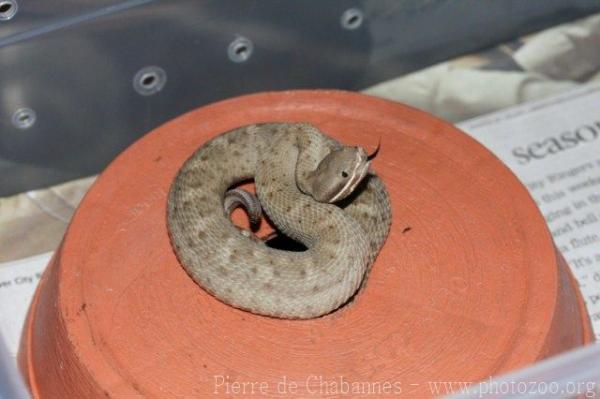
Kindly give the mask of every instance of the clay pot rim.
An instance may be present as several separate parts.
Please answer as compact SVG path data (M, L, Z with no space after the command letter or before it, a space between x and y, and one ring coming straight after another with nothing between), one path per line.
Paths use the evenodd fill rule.
M271 91L247 94L218 101L187 112L156 127L133 143L117 156L103 171L90 188L73 216L73 220L93 206L89 198L94 196L97 190L101 192L110 187L104 185L103 175L111 175L114 167L119 164L122 157L127 157L134 153L143 153L142 149L166 128L174 129L179 125L184 125L198 113L210 114L219 114L219 110L230 108L238 108L241 103L245 109L253 106L265 107L264 103L269 103L271 107L284 106L289 101L300 102L300 99L314 97L337 104L336 99L372 107L374 102L379 103L379 107L389 107L392 113L396 107L402 107L436 122L442 127L448 126L463 133L454 137L463 146L474 146L484 150L478 154L494 160L497 164L495 170L504 174L497 177L510 185L514 193L518 192L519 197L514 198L515 208L523 208L528 216L535 214L537 220L532 219L527 221L529 235L537 237L539 252L553 257L543 260L538 259L538 263L557 265L559 261L553 242L552 236L542 215L531 196L514 173L489 150L476 140L452 124L411 106L355 92L332 89L301 89L293 90ZM554 316L553 307L531 305L537 298L529 298L527 312L522 314L522 319L534 324L541 323L545 325L550 323ZM498 370L510 367L514 357L518 357L521 351L521 347L513 347L513 353L506 353L503 357L503 361L498 363ZM64 236L72 239L65 239L61 245L68 252L77 246L76 234L69 234L73 224L70 224ZM66 283L78 284L66 264L62 263L59 277ZM557 274L545 273L544 286L554 291L558 288ZM513 340L521 342L523 346L529 346L524 338L527 334L527 326L523 325L519 337L515 336ZM234 128L252 123L262 123L248 120L230 128ZM541 340L535 353L541 353L545 348ZM539 279L530 278L526 281L539 283ZM196 148L190 148L189 155L194 152ZM534 309L543 309L547 311L542 313ZM396 115L390 114L390 121ZM310 100L305 103L311 104Z
M246 107L266 102L276 107L290 99L297 102L308 97L317 97L331 101L342 98L343 100L362 103L366 101L363 94L336 90L292 90L250 94L231 99L223 100L207 106L191 111L161 125L132 144L128 149L113 160L89 190L82 202L83 206L77 209L74 220L94 208L94 197L108 187L102 176L110 175L117 164L125 155L140 154L150 140L166 127L173 129L183 125L200 112L207 114L241 103ZM533 229L529 234L538 236L535 240L538 250L546 255L546 259L537 259L539 264L557 264L559 260L553 246L550 233L543 218L529 194L507 167L503 167L496 170L503 173L499 178L503 181L508 181L516 194L517 207L530 216L536 214L535 218L527 221L526 227ZM57 275L65 284L69 284L77 295L82 295L75 303L84 302L83 293L77 290L79 277L73 274L68 264L61 263L59 258L62 250L67 252L75 250L78 244L77 229L84 227L71 224L66 233L66 237L51 263L56 267L61 265ZM527 321L550 326L554 307L541 306L546 312L541 314L535 305L536 298L528 298L529 300L521 317ZM106 358L94 355L94 363L96 370L101 363L103 369L100 373L105 381L107 375L111 378L121 377L110 365ZM72 348L80 361L87 367L90 366L84 360L90 361L93 350L90 341L83 345ZM505 354L498 363L498 369L504 369L524 360L516 358L520 351L516 345L512 352ZM30 329L39 303L39 288L36 292L26 327L27 338L31 339ZM482 148L483 146L467 135L454 135L460 145ZM556 290L558 286L558 279L555 274L549 272L544 275L544 285L550 289ZM441 126L451 126L455 130L454 126L414 108L401 105L418 115L425 116ZM521 342L523 346L529 344L532 339L527 339L527 328L525 324L513 340ZM399 104L369 96L370 108L375 101L382 107L398 108ZM527 348L529 353L538 355L544 350L545 340L539 340L538 347L533 350ZM29 352L24 351L29 367L28 371L33 376L32 363ZM39 285L48 284L48 270ZM489 151L485 150L484 158L492 157L499 162ZM68 305L67 298L59 297L60 302ZM67 309L68 312L76 312L78 309ZM31 342L27 341L26 346L31 348ZM544 297L543 305L549 305ZM539 282L529 277L528 281ZM93 336L88 328L89 337ZM532 314L536 317L525 317ZM258 98L262 102L255 102Z

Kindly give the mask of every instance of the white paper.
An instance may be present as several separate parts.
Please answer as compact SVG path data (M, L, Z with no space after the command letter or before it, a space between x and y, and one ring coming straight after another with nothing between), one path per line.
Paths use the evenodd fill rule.
M550 228L556 244L565 257L578 281L585 300L597 339L600 339L600 86L595 85L581 88L553 98L517 106L489 115L460 123L458 127L468 133L492 151L513 171L526 186L536 201Z
M53 253L49 252L44 254L7 263L0 263L0 399L29 398L28 394L19 375L16 362L20 338L27 312L36 288L43 272Z
M16 261L4 263L0 263L0 334L9 353L14 358L16 358L21 332L28 308L42 273L51 258L52 252Z

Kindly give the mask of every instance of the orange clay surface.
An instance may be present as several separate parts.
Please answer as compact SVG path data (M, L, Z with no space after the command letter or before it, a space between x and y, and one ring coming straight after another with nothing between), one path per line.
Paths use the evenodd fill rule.
M98 179L80 206L36 293L24 332L19 361L35 398L203 398L216 393L245 397L266 395L288 397L339 397L349 388L378 397L401 392L406 397L432 397L428 381L475 381L533 363L545 357L592 341L587 315L568 268L555 248L543 219L523 186L491 153L451 125L407 106L348 92L326 91L292 91L245 96L203 107L175 119L153 131L121 154ZM374 266L367 285L354 302L326 317L305 321L279 320L255 315L224 305L195 284L180 266L170 246L166 228L166 197L179 166L205 141L218 134L243 125L271 121L309 121L344 143L364 146L370 153L381 137L381 151L372 165L389 189L394 212L391 233Z

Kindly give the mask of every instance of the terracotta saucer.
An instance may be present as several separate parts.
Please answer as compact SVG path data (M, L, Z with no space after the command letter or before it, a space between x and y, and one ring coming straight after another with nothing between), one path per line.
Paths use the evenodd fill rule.
M451 125L413 108L359 94L334 91L291 91L245 96L203 107L175 119L152 132L127 149L101 175L83 201L38 288L24 332L19 362L35 398L181 398L206 397L211 394L334 397L357 391L378 396L399 392L411 396L432 396L429 381L477 381L592 341L588 316L568 268L556 250L543 219L524 187L491 153ZM287 321L258 316L228 307L205 292L189 278L172 253L165 222L166 193L176 172L186 158L207 139L241 125L272 121L308 121L345 143L362 145L371 151L381 137L382 146L373 166L387 185L393 205L393 229L363 291L353 303L328 316L308 321Z

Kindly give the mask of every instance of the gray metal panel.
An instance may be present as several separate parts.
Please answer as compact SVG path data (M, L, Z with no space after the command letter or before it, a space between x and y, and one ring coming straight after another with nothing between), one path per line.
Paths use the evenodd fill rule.
M365 6L373 45L370 63L363 81L358 86L365 87L396 76L443 61L461 54L473 52L538 30L600 11L600 0L404 0L367 0Z
M241 0L237 1L169 1L153 2L82 20L31 38L12 42L10 36L0 43L0 155L4 162L4 173L0 173L0 191L6 194L64 179L98 172L121 150L141 135L169 119L202 104L243 93L299 87L352 87L368 62L369 37L364 26L351 30L341 28L340 14L357 3L350 1L337 2L319 8L307 7L302 2ZM158 65L166 74L166 85L154 95L139 95L133 84L133 78L141 68ZM249 38L253 44L252 55L244 62L235 62L229 59L228 46L239 37ZM35 111L36 123L28 129L17 129L12 122L13 113L23 107Z
M92 14L109 6L117 6L124 3L122 1L114 0L89 0L85 1L77 0L66 0L56 1L40 0L36 1L28 0L15 0L18 10L14 18L7 24L0 25L0 41L9 37L27 33L35 35L38 32L43 33L49 27L88 15Z
M19 2L19 11L10 21L0 21L0 195L6 195L98 172L131 142L158 125L182 113L212 101L254 91L316 87L356 89L467 51L471 51L526 32L600 10L600 1L565 0L334 0L324 2L289 0L223 0L219 1L165 0L94 1L66 0L0 0Z

